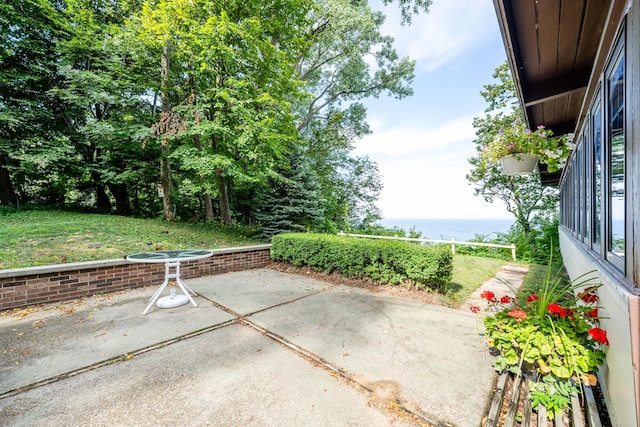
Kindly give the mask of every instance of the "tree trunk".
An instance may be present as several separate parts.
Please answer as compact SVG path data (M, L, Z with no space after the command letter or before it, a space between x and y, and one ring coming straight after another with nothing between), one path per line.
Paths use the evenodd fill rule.
M123 183L118 184L108 184L108 187L112 194L115 200L116 204L116 215L131 216L132 212L129 197L129 193L127 185Z
M218 191L220 218L224 225L229 225L231 221L230 209L227 184L224 181L221 176L223 171L222 169L216 169L216 175L218 179Z
M169 140L169 134L161 143L160 168L160 178L163 189L163 207L165 220L169 221L174 219L174 209L172 201L172 190L171 167L170 162L168 157L170 153ZM171 50L169 40L166 40L163 46L161 61L161 95L162 107L161 120L168 120L171 112L171 105L169 87L170 89L170 62Z
M205 222L210 222L214 220L213 204L212 201L211 196L205 185L205 177L201 178L201 182L203 185L203 195L205 203ZM194 144L198 151L202 151L202 146L200 140L200 135L193 135Z
M111 202L105 190L105 186L99 183L95 186L96 194L96 208L97 212L105 214L111 213Z
M213 209L213 204L211 196L208 192L204 194L205 206L205 210L206 214L205 221L208 222L214 221L215 217Z
M160 179L163 190L163 208L165 220L170 221L174 219L174 209L171 197L172 191L171 166L168 157L170 151L167 144L162 144L161 148L160 169Z
M13 186L11 180L9 173L5 166L5 161L3 157L4 156L0 156L0 205L13 206L17 206L17 197Z

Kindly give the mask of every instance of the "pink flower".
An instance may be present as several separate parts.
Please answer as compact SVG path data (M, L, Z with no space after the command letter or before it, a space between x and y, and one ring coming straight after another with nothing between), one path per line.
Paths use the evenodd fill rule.
M516 310L513 310L508 312L507 315L510 317L517 319L522 320L527 318L527 313L524 311L520 309Z
M594 340L598 341L603 344L608 345L609 343L607 338L606 333L607 332L600 328L595 327L597 328L592 328L588 333Z
M481 308L478 306L470 306L470 311L474 313L476 313L480 312Z
M515 145L514 143L510 143L508 147L508 149L512 149L516 146Z
M541 129L539 130L545 129L545 126L544 125L541 125L537 126L537 129Z

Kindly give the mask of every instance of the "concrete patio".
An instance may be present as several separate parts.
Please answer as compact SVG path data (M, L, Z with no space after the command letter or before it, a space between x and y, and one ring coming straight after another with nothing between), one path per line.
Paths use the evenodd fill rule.
M477 317L467 310L455 310L265 269L258 269L185 280L198 294L196 309L190 304L171 309L154 309L145 316L141 314L155 288L146 287L105 296L91 297L75 303L46 305L23 317L0 316L0 417L3 425L86 425L339 426L431 425L479 426L485 413L495 376Z

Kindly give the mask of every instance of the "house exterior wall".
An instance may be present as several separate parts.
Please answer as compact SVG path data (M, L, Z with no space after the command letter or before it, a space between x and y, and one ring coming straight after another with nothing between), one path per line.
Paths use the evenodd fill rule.
M622 427L640 425L640 137L640 2L618 0L614 5L624 5L624 12L620 19L609 20L608 27L616 30L616 37L609 43L601 44L597 61L604 64L603 70L594 72L589 91L593 96L584 100L580 128L576 130L574 142L578 143L562 175L560 184L561 202L560 209L561 221L560 232L563 260L570 277L574 279L588 272L594 272L603 285L599 290L599 315L610 342L606 352L606 361L599 375L613 424ZM621 79L616 73L622 61L625 68ZM620 141L621 134L624 141L622 150ZM620 116L621 106L625 113ZM624 124L619 124L622 116Z
M69 300L106 292L113 292L126 289L160 284L164 279L165 263L134 263L121 259L101 261L64 264L20 269L0 270L0 310L10 309L32 305ZM270 261L270 245L215 249L212 257L181 263L181 278L192 278L262 267L266 266Z
M632 426L637 424L636 416L638 403L636 396L635 373L632 348L634 342L632 338L630 306L634 305L637 301L637 297L611 280L611 274L606 271L606 267L597 263L585 248L576 242L566 230L560 230L560 237L561 248L564 264L569 275L573 278L592 272L589 276L597 279L602 285L597 291L599 299L598 303L601 320L601 327L606 330L610 344L606 350L606 356L605 363L598 375L607 403L608 408L613 424L617 426Z

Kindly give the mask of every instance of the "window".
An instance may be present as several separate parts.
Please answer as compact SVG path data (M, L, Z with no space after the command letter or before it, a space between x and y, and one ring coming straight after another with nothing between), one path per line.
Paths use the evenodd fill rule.
M592 127L593 131L592 140L593 145L592 152L593 167L592 171L593 193L592 197L593 203L593 223L592 246L595 250L599 252L601 244L601 239L602 231L601 227L602 213L602 114L600 102L598 98L593 109L592 122Z
M576 182L577 186L576 192L578 195L578 203L577 207L578 217L578 225L577 229L578 233L578 239L584 241L585 227L586 229L584 220L585 216L585 195L584 186L585 182L584 171L584 148L581 142L577 149L576 167L575 172L577 178Z
M607 80L607 95L608 119L607 123L608 141L607 178L608 213L607 258L619 269L624 272L625 242L625 138L624 125L625 103L625 80L624 53L621 52L612 66L608 71Z
M592 249L594 255L606 261L625 275L631 274L625 270L629 247L629 234L627 228L627 195L629 191L627 148L629 148L625 127L629 120L625 96L629 88L625 84L626 78L625 31L623 26L618 40L611 52L611 56L600 78L600 83L583 126L579 131L579 136L576 148L564 174L561 186L561 198L563 226L570 230L575 239L584 243Z
M591 169L591 158L592 160L591 151L592 147L590 144L589 124L587 122L585 133L584 131L582 140L583 154L583 174L584 186L581 190L584 195L584 227L583 242L588 245L591 243L591 203L592 193L590 189L593 181L588 177Z
M573 179L573 192L575 197L573 210L574 214L574 222L573 233L579 240L581 232L581 227L580 220L582 215L581 212L581 201L580 184L579 155L579 151L573 158L571 165L571 172Z

